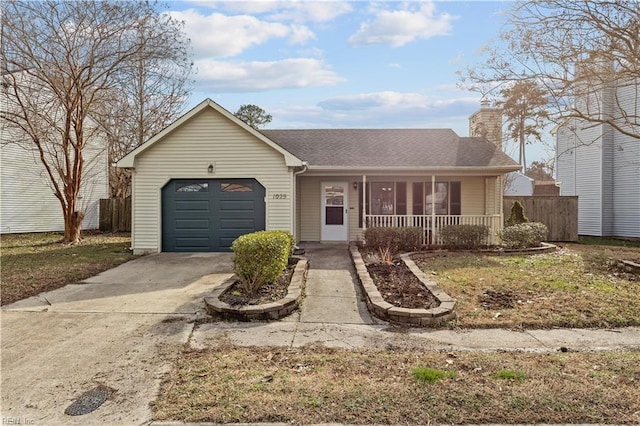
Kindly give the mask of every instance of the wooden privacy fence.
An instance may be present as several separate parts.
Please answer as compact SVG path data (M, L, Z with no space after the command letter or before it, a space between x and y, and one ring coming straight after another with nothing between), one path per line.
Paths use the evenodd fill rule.
M530 222L540 222L546 225L549 231L548 241L578 241L578 196L505 196L503 205L505 222L509 216L511 207L516 200L520 202L524 208L524 212Z
M99 230L105 232L131 232L131 196L123 199L112 198L110 199L100 199L99 220Z

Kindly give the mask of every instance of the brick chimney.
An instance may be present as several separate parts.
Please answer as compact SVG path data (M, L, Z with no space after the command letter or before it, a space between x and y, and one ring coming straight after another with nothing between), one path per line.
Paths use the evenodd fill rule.
M491 107L489 101L483 98L480 109L469 117L469 135L473 137L483 137L501 149L502 149L502 109L493 107Z

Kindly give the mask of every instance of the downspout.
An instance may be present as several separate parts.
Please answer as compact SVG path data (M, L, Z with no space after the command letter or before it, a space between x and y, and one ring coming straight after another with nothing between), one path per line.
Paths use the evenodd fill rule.
M297 203L297 176L304 173L308 170L308 162L303 160L302 165L302 170L294 171L293 176L293 192L291 209L292 213L292 227L293 225L292 234L294 235L294 239L298 242L297 227L297 211L296 207Z

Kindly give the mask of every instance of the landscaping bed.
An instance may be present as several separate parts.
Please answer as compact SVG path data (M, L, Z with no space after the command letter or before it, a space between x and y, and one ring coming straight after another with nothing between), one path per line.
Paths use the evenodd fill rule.
M307 259L301 258L291 258L287 267L277 281L264 285L255 296L247 296L239 290L237 277L235 275L225 283L215 289L205 297L205 307L209 315L218 319L226 319L243 321L280 319L287 316L297 309L302 299L308 265Z
M261 287L256 295L247 295L242 292L239 281L235 280L233 284L227 288L225 292L220 295L219 299L224 302L232 306L257 305L273 302L283 298L287 295L292 276L296 265L300 259L298 258L290 258L287 267L276 281L272 283L268 283Z
M385 301L395 306L399 307L421 309L436 308L440 303L434 296L410 270L403 260L397 257L391 262L367 262L366 253L363 257L368 271L380 293Z

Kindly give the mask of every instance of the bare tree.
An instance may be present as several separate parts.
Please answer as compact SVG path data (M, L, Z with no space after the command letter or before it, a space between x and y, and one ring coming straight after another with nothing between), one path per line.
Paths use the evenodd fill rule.
M628 92L633 91L637 100L640 96L640 0L604 0L596 2L569 0L527 0L515 3L507 16L507 23L497 40L485 48L483 60L461 72L461 84L486 96L494 96L509 82L527 80L536 82L548 92L549 110L559 123L569 118L575 118L594 125L605 123L623 134L640 139L640 109L627 106L620 94L632 99ZM605 108L604 102L613 107Z
M144 25L135 28L135 35L144 52L135 59L133 66L124 68L118 75L118 81L109 92L111 100L104 104L104 110L97 114L98 120L109 133L109 164L114 163L136 147L142 144L176 119L183 110L191 89L191 77L193 65L189 57L188 40L183 31L183 24L174 20L167 15L159 14L145 17ZM111 198L125 198L131 194L131 174L129 170L112 166L109 170L109 186Z
M258 129L262 126L272 121L272 116L260 107L252 104L245 105L241 105L239 109L233 114L237 117L253 128Z
M94 118L103 117L114 97L115 92L144 60L166 48L165 40L150 40L140 36L145 30L145 25L156 22L157 4L148 2L90 1L61 1L48 0L43 2L14 1L1 3L3 84L7 89L13 107L2 110L2 117L8 125L20 131L23 136L7 142L20 144L27 150L34 151L42 164L54 193L61 205L65 226L64 240L71 242L80 241L83 213L79 203L79 197L86 177L87 163L85 155L92 143L94 133L105 129Z
M538 181L549 181L553 180L553 161L533 161L528 168L526 172L526 175L531 178Z
M537 141L541 141L542 136L541 132L547 122L548 114L546 110L547 100L545 91L538 87L534 81L518 81L509 87L504 87L501 91L502 100L496 103L502 108L507 126L507 137L517 143L519 155L518 154L518 161L522 168L523 173L527 170L526 155L526 145Z

